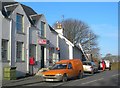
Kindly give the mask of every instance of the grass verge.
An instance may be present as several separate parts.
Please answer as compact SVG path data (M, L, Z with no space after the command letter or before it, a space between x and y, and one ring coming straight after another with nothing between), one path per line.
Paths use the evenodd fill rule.
M113 70L120 70L120 62L114 62L116 63L112 63L111 68Z

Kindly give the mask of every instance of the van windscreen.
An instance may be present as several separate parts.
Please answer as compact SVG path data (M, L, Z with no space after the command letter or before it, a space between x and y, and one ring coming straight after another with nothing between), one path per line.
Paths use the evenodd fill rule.
M57 69L66 69L67 68L67 64L55 64L52 68L52 70Z

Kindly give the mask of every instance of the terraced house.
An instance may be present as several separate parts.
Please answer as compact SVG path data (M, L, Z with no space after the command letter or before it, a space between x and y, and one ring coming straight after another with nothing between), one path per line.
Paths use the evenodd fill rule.
M47 67L54 64L56 62L63 58L64 59L70 59L77 58L86 59L86 58L82 49L81 48L77 48L78 51L76 51L76 49L74 45L62 35L60 34L49 25L46 20L44 15L42 14L37 14L33 9L29 7L24 5L17 2L2 2L1 4L2 8L0 11L0 48L1 46L0 52L2 53L0 53L2 65L3 68L7 66L14 67L16 67L16 76L19 77L24 76L28 73L33 74L37 73L37 71L41 68ZM32 57L34 61L32 67L30 63ZM67 55L65 57L64 53L65 54ZM68 54L66 54L67 51Z

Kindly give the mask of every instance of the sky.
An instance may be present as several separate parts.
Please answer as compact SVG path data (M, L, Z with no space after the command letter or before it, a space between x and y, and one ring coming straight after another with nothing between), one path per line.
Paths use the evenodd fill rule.
M56 21L58 21L62 20L62 15L64 15L64 19L71 18L80 20L86 23L90 26L90 28L95 34L99 36L98 39L98 47L99 45L101 55L104 56L108 53L110 53L114 55L118 55L118 3L116 2L20 2L23 4L29 6L35 10L38 14L44 14L48 23L52 26Z

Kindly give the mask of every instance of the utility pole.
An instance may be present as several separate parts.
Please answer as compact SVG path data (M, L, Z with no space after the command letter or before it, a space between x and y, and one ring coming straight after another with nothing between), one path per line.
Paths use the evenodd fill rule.
M64 21L64 15L62 15L62 21Z
M91 31L88 35L90 40L89 41L89 48L90 60L93 61L92 56L91 44Z

